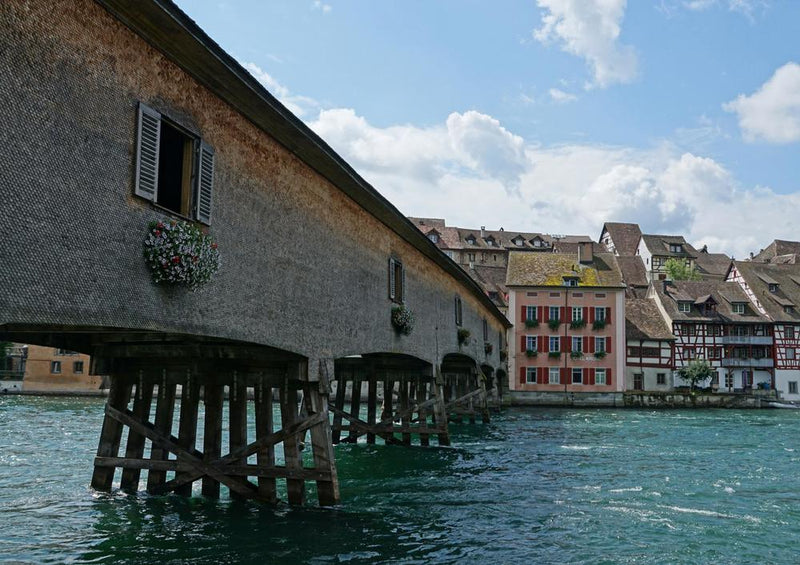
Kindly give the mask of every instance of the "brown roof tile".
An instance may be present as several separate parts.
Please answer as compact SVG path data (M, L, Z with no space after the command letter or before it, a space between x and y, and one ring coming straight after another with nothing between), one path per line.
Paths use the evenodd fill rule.
M635 287L646 288L649 284L647 279L646 270L642 258L634 255L635 256L620 256L616 258L621 270L623 279L626 285Z
M625 300L626 310L626 340L671 340L675 339L668 325L658 309L654 299L640 298L629 298Z
M721 323L764 323L770 321L755 309L738 283L719 281L674 281L668 284L660 281L653 284L656 296L671 319L675 321L705 321ZM702 297L706 302L710 296L716 304L716 310L705 312L695 304ZM678 307L678 302L690 302L692 306L690 312L679 312ZM745 314L733 313L733 303L745 303Z
M760 263L749 261L734 261L734 267L744 279L756 300L773 320L781 322L800 322L800 271L800 264L782 264ZM784 306L796 306L793 313L784 312ZM769 288L770 284L777 284L776 292L770 292Z
M565 277L577 277L579 287L615 287L624 288L621 273L615 257L609 253L603 253L595 254L592 262L588 264L579 264L577 254L559 253L510 252L506 282L506 286L564 286Z
M657 256L680 257L684 257L697 258L698 254L697 250L685 240L683 236L642 234L641 238L652 254ZM669 244L679 244L683 246L684 253L676 253L669 250Z
M642 234L638 224L628 223L606 222L603 229L609 233L617 254L621 256L631 256L635 255L639 240Z

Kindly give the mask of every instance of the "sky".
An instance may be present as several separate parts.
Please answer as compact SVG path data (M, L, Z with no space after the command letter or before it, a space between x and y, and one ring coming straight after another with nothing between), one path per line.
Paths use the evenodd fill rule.
M645 233L684 235L691 243L743 259L777 239L800 240L800 1L790 0L438 0L178 0L179 6L286 106L316 132L405 215L446 218L448 225L599 237L604 221L637 222Z

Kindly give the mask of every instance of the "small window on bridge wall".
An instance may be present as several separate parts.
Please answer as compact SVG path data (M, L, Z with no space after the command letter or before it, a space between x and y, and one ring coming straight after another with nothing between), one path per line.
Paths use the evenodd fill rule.
M483 338L484 342L488 342L489 338L488 331L488 323L486 319L484 317L483 322Z
M201 139L146 105L140 103L138 113L138 127L135 194L177 214L209 225L211 220L213 184L214 150Z
M460 297L456 295L455 300L455 322L457 326L461 326L463 322L463 317L462 302Z
M405 271L402 262L394 258L389 258L389 298L394 302L400 304L405 303L405 290L406 286L405 281Z

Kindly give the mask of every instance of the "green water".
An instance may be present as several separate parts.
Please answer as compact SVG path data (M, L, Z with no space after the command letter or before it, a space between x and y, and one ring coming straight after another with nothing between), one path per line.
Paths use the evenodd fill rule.
M0 563L587 563L667 563L671 564L800 563L800 415L792 411L669 411L511 409L496 417L490 425L454 425L452 448L349 445L336 448L343 504L336 509L272 507L226 500L95 493L88 486L104 403L95 399L65 399L0 396Z

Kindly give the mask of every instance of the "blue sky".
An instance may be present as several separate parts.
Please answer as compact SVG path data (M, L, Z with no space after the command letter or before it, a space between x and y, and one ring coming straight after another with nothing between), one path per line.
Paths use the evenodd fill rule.
M445 217L449 224L599 236L603 221L638 221L646 233L682 233L694 243L743 257L777 238L800 239L800 166L796 157L800 136L800 2L757 0L507 0L503 2L454 1L195 1L180 0L180 7L407 215Z

